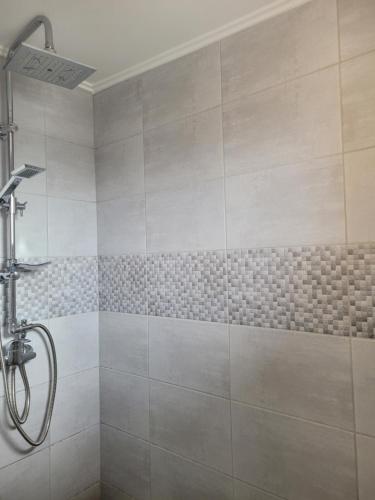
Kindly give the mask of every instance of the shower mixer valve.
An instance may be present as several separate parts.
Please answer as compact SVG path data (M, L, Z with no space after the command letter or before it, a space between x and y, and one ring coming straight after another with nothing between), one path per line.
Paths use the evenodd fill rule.
M29 345L31 339L24 338L20 338L10 341L5 347L4 352L6 364L9 366L21 365L32 359L36 358L36 354L31 345Z

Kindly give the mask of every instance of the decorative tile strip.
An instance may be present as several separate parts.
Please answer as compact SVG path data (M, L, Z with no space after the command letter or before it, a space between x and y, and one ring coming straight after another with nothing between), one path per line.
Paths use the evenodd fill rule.
M94 311L98 311L98 261L97 257L69 257L65 258L53 258L48 270L49 284L48 290L49 308L49 317L56 317Z
M147 277L148 311L150 315L218 322L227 322L227 299L226 295L227 285L225 251L208 251L206 252L175 253L152 254L147 257Z
M99 256L99 309L103 311L122 312L137 314L147 314L146 281L146 259L144 255L126 255L122 256Z
M29 321L41 321L48 318L48 287L49 273L48 266L44 266L35 271L21 274L20 278L17 282L16 294L17 300L17 314L18 320L26 319ZM33 259L22 259L22 262L30 264L36 264L47 261L49 258L35 258Z

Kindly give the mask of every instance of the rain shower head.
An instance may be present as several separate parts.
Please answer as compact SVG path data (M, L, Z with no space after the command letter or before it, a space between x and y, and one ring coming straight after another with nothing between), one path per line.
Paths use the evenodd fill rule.
M22 74L22 75L70 89L74 89L76 87L97 70L93 68L57 55L52 50L45 50L34 47L24 43L20 43L10 55L5 64L4 69Z
M11 172L11 177L5 185L0 192L0 203L7 203L11 194L12 194L24 178L30 178L44 171L46 169L28 164L24 164Z

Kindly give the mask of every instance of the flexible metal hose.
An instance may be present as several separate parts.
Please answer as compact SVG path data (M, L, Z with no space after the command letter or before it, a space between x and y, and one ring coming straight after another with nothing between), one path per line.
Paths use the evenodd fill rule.
M16 366L10 366L10 393L12 405L15 411L16 416L18 421L22 424L26 422L29 414L30 408L30 400L31 398L30 387L26 371L25 364L22 364L18 366L20 372L25 392L24 409L23 407L22 415L19 415L17 402L16 385Z
M45 440L49 432L56 393L57 377L57 360L54 342L51 334L47 327L41 324L37 323L23 326L17 329L17 334L36 329L42 330L46 335L50 345L52 360L52 373L49 383L48 400L45 414L41 430L37 439L35 440L31 438L21 425L26 422L27 416L24 421L25 413L28 413L27 404L27 395L24 410L20 418L16 404L14 389L14 381L12 381L12 391L9 388L6 365L4 355L1 330L0 333L0 359L5 395L9 412L14 425L22 436L31 446L36 447L41 445ZM29 387L28 380L25 386ZM26 372L20 376L25 375L27 380Z

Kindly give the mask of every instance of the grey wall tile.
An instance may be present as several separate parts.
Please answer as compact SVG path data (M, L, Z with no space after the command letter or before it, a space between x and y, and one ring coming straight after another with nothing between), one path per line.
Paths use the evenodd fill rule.
M101 497L101 490L100 483L98 483L92 486L75 496L74 496L72 500L102 500Z
M338 58L337 14L335 0L315 0L242 31L221 41L222 55L223 89L223 100L227 101L243 97L254 92L316 70L337 62Z
M96 208L95 203L57 198L48 198L48 255L53 257L60 256L92 256L97 254L97 229Z
M14 111L14 115L16 122L20 129L31 129L34 133L45 134L45 111L46 103L45 98L47 85L33 79L29 78L13 73L12 77L13 85Z
M356 423L357 431L374 436L375 436L374 420L375 406L375 396L374 391L368 389L375 384L375 366L374 362L375 350L375 344L372 340L358 339L353 339L352 343L353 363L354 398L355 402L356 418Z
M94 147L93 126L93 98L91 94L78 88L73 91L52 85L47 85L45 93L45 120L46 134L51 137L59 138L66 141L90 147Z
M48 500L50 499L49 482L50 465L49 462L49 450L42 451L0 470L1 498L5 500L9 499L18 500Z
M156 191L166 189L174 189L180 187L193 187L198 182L223 177L223 171L222 118L221 108L218 107L151 130L145 133L145 177L146 191Z
M94 114L95 136L95 146L99 147L105 144L115 142L134 135L139 134L142 130L142 116L141 83L139 78L135 78L122 82L99 93L94 96Z
M219 249L225 248L224 215L224 198L223 179L198 183L194 188L190 188L150 193L146 195L147 248L149 252Z
M44 168L46 167L45 140L44 135L35 133L25 128L20 128L14 136L14 164L16 168L24 164L29 164ZM35 177L27 179L20 184L17 189L17 193L46 194L46 175L44 171Z
M229 401L209 395L152 381L150 391L150 436L151 442L224 472L231 473L230 424L230 414Z
M199 498L199 500L229 500L233 498L232 482L231 478L218 473L177 456L151 445L151 470L152 496L153 500L195 500Z
M99 366L99 357L98 312L90 312L88 313L78 314L49 319L49 326L54 338L59 366L59 377L63 377L78 372Z
M233 175L251 171L262 170L266 167L299 162L312 158L335 154L341 152L341 131L339 89L338 68L335 66L245 98L233 101L224 105L223 119L226 174Z
M340 29L340 40L341 56L343 60L369 51L375 49L375 34L373 28L373 20L375 16L375 3L371 0L338 0L339 23Z
M127 314L107 312L100 312L99 316L100 334L100 360L101 366L118 370L122 370L139 375L147 376L148 370L148 334L147 317L143 316Z
M89 428L100 423L99 384L99 368L94 368L60 379L57 386L56 398L51 428L51 442L55 443Z
M101 500L133 500L127 493L123 492L120 490L109 485L102 483L101 484Z
M277 331L260 328L252 328L231 325L230 329L231 341L231 397L236 400L290 414L341 428L353 429L353 406L351 380L350 347L348 339L314 334L302 334L281 330Z
M178 385L192 388L220 396L229 397L229 344L228 329L226 325L186 320L149 317L149 351L150 355L149 368L151 377Z
M358 470L359 494L359 500L372 500L375 495L374 470L375 452L375 439L367 436L357 435Z
M142 135L137 135L122 141L100 147L96 151L95 157L97 196L98 201L106 200L144 192L143 140Z
M20 195L19 200L22 202L27 201L27 207L22 217L19 212L16 217L17 236L16 241L16 250L18 258L24 258L37 257L47 255L47 199L45 196L27 193Z
M343 134L344 150L348 151L360 149L375 145L375 94L374 90L375 82L375 52L370 53L345 62L341 65L342 83L343 125Z
M322 500L352 500L356 495L354 448L354 439L351 433L260 410L237 403L232 403L232 414L234 469L235 476L258 487L292 500L312 500L318 498Z
M345 243L345 219L343 171L341 158L337 156L302 163L226 178L227 242L229 248L244 248L331 243L329 244Z
M220 86L220 61L219 44L214 44L152 70L142 75L143 89L143 117L145 129L147 129L173 121L177 119L218 105L221 99Z
M68 500L99 481L100 475L100 444L99 425L75 435L70 438L55 444L51 448L51 497L55 500ZM84 467L77 467L78 464L84 464Z
M145 215L145 207L144 194L136 194L123 198L119 198L108 201L99 202L97 206L98 228L98 252L102 255L119 255L127 253L144 252L146 248Z
M237 480L234 480L234 499L237 500L277 500L281 498L258 489Z
M149 444L137 438L132 437L123 432L108 426L102 424L101 439L101 478L103 482L116 487L134 497L140 500L148 500L150 497L150 450Z
M92 148L68 143L59 139L46 137L46 144L47 170L47 190L49 196L85 201L96 201L95 174L95 166L94 153Z
M361 151L349 153L344 156L345 170L345 184L348 238L348 242L371 241L375 241L375 226L371 216L375 209L373 193L375 188L375 170L374 166L375 156L375 148Z
M102 368L100 377L101 409L101 421L105 424L110 425L123 430L133 435L144 439L148 439L149 433L149 381L145 378L113 370Z

